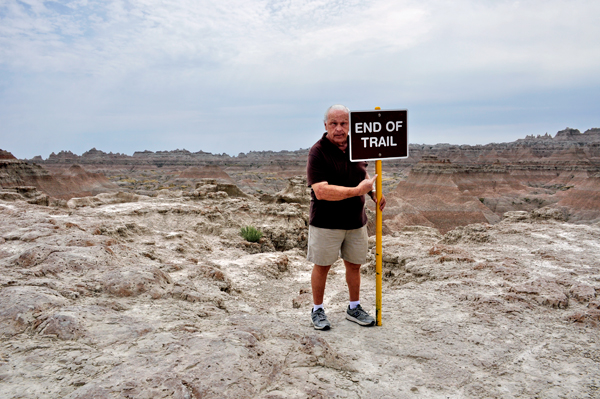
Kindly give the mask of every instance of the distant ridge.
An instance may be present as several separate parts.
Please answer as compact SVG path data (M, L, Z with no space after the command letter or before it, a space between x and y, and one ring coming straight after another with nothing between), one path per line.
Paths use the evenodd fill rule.
M484 145L456 145L447 143L429 144L409 144L410 157L404 160L386 161L391 164L413 165L424 157L435 156L440 159L448 159L454 164L462 165L495 163L508 164L520 164L527 162L545 163L549 161L554 164L564 162L581 167L593 166L600 164L600 128L593 128L582 133L577 129L567 128L556 133L554 137L548 134L535 136L530 135L512 142L500 143L492 143ZM309 148L292 151L252 151L232 156L225 154L214 154L202 151L193 152L183 149L168 151L137 151L132 155L117 153L108 153L93 148L79 156L69 151L61 151L57 154L53 153L45 160L39 155L27 161L45 165L66 165L70 164L93 165L112 165L167 166L187 167L207 165L229 166L244 165L300 166L305 163Z

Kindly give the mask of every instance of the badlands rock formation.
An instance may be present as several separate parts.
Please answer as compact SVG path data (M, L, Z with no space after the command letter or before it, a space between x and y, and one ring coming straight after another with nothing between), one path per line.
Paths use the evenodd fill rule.
M407 226L384 237L384 290L382 327L364 328L343 319L347 298L343 266L338 261L331 270L325 303L334 328L324 332L314 331L309 320L311 265L305 260L307 213L305 182L299 179L277 195L264 195L260 201L216 180L198 182L193 191L163 190L153 197L129 193L115 193L70 200L65 207L34 205L17 196L0 198L0 388L4 398L383 398L598 397L600 384L600 329L599 226L567 224L560 209L510 212L495 224L479 223L451 230L444 236L431 227ZM374 311L374 242L371 238L370 264L363 266L363 305ZM244 241L238 233L241 226L257 225L266 235L258 244Z
M510 211L530 211L548 206L564 209L569 221L579 223L597 223L600 218L600 129L590 129L583 133L578 130L568 128L554 135L529 136L514 142L472 146L443 144L434 145L410 144L410 159L383 161L383 189L390 203L384 217L387 234L414 224L433 227L444 233L458 226L483 222L494 224L501 220L503 213ZM307 150L274 152L270 151L242 153L236 156L182 150L153 152L149 151L137 152L132 155L106 153L93 149L79 156L65 151L51 155L45 160L38 156L32 160L42 165L59 178L65 169L75 164L82 165L86 171L103 174L121 190L151 196L158 190L191 191L195 189L195 178L210 178L235 184L250 196L272 196L286 187L288 178L305 174ZM67 199L77 195L73 193L51 194L40 185L32 184L48 194ZM374 174L372 164L369 173Z
M411 169L406 180L400 182L388 196L390 206L385 214L386 224L391 231L397 230L407 225L419 224L437 228L443 233L458 226L478 222L497 223L505 212L519 210L530 211L548 206L563 209L570 221L580 223L595 223L600 221L600 171L595 167L579 169L576 163L564 164L557 164L553 167L538 168L539 165L516 165L502 164L480 165L457 165L447 160L440 160L434 156L424 158Z
M548 206L560 209L572 223L596 223L600 221L600 129L591 129L583 133L571 128L560 132L553 138L548 135L528 138L516 142L483 146L437 146L436 155L422 155L418 163L411 167L405 180L401 181L388 195L389 206L384 216L387 231L395 231L409 225L421 225L434 227L444 233L458 226L481 222L496 224L506 211L530 211Z
M0 150L0 188L10 188L28 186L33 187L52 197L60 199L69 199L73 197L94 195L105 192L118 192L118 186L111 182L102 174L86 172L80 165L71 165L66 168L61 168L53 173L37 164L18 160L8 152Z
M447 159L456 164L469 164L504 163L518 164L531 162L544 164L554 164L558 161L578 161L579 167L598 166L596 162L600 157L600 128L589 129L583 133L576 129L567 128L556 133L555 138L548 134L535 136L531 136L511 142L503 143L492 143L484 145L454 145L445 143L432 145L426 144L409 144L410 158L403 160L386 161L383 165L398 168L414 165L423 157L433 155L440 159ZM57 154L53 153L46 159L36 155L31 161L42 165L67 165L76 164L96 166L100 165L111 166L117 165L130 167L159 167L171 166L186 167L204 165L217 165L227 169L249 171L257 167L270 167L272 171L285 171L294 168L304 169L309 148L295 151L253 151L232 156L225 154L213 154L202 151L192 152L185 150L163 151L146 151L136 152L132 155L107 153L94 148L80 156L68 151L62 151Z
M38 156L29 161L34 162L56 171L74 164L82 165L88 171L104 174L123 189L147 194L153 190L164 188L178 190L187 184L180 179L193 176L197 178L215 178L235 181L240 188L251 194L274 193L283 189L287 183L287 178L304 174L308 150L272 152L268 151L241 153L234 157L224 154L213 154L202 151L192 152L185 150L163 151L146 151L136 152L131 156L118 153L107 153L93 148L80 156L68 151L62 151L57 154L53 153L45 160Z

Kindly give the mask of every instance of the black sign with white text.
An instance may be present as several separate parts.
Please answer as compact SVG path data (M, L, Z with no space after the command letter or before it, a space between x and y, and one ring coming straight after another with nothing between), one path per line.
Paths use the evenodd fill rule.
M375 160L404 158L408 158L407 110L376 110L372 111L350 111L350 126L349 139L350 159L352 162Z

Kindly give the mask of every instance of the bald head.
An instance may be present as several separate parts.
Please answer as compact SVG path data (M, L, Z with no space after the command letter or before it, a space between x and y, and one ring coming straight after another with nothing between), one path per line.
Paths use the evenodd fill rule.
M324 123L326 124L329 117L330 112L335 111L342 111L346 113L347 114L349 114L350 110L345 106L343 105L337 104L329 107L326 111L324 117Z

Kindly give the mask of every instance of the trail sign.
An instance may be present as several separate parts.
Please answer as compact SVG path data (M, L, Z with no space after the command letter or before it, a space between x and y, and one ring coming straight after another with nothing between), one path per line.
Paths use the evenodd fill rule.
M407 110L376 110L374 111L351 111L349 120L350 124L349 137L350 160L354 162L374 160L408 158L408 150Z
M382 325L382 246L382 210L379 205L382 200L382 159L389 159L408 158L407 110L391 110L383 111L377 106L374 111L351 111L349 115L349 138L350 160L354 162L375 160L376 185L375 190L377 200L376 213L376 326Z

